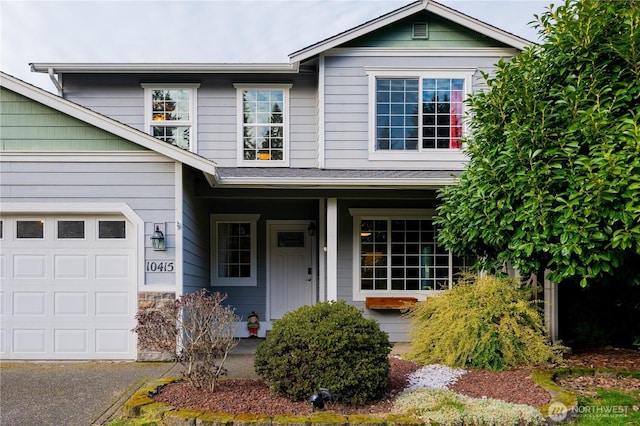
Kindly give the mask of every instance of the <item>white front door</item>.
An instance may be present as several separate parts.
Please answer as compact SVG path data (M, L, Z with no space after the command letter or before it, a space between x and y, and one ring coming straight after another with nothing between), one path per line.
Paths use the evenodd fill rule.
M269 282L270 320L280 319L283 314L304 305L309 305L315 303L315 268L312 261L312 239L307 232L308 222L269 223Z

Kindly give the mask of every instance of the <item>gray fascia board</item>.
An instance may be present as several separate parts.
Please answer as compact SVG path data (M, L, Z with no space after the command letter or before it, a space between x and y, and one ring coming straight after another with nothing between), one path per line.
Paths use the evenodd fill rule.
M277 188L302 189L306 188L321 189L368 189L372 188L381 189L385 188L400 189L423 188L421 189L436 188L452 185L457 183L458 179L454 177L446 178L424 179L391 179L387 178L375 179L320 178L263 178L257 179L254 177L231 177L227 178L218 176L215 187L269 188L279 187Z
M114 63L30 63L31 72L48 73L51 69L55 74L62 73L179 73L183 74L194 73L298 73L298 65L289 63L184 63Z

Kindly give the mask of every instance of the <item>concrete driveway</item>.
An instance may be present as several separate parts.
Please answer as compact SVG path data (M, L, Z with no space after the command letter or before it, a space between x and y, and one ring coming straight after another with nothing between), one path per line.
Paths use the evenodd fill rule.
M156 363L125 361L81 361L77 362L31 361L1 361L0 366L0 425L5 426L63 426L77 426L100 425L121 415L120 407L135 391L148 382L163 377L176 377L180 375L181 367L172 363ZM238 345L229 356L224 365L228 372L228 377L257 377L253 367L256 347L264 339L241 339Z
M57 426L63 425L74 426L101 425L108 419L120 416L119 409L132 393L145 383L160 377L166 377L177 374L178 368L172 370L174 363L139 363L127 361L81 362L21 362L3 361L0 365L0 424L4 426L48 425Z

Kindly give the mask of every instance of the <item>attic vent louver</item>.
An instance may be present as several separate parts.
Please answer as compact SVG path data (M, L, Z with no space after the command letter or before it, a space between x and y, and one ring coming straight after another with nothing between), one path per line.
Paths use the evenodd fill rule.
M428 24L425 22L422 22L418 23L413 23L412 30L412 38L415 39L428 39Z

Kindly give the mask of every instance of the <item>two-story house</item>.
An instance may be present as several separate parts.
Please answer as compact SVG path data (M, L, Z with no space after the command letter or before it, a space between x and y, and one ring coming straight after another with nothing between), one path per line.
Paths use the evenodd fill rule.
M424 299L450 287L457 273L469 263L438 246L433 218L439 188L454 183L465 162L462 139L465 133L465 95L483 88L482 72L490 72L498 59L511 57L531 43L430 0L418 1L291 54L288 63L215 64L34 63L31 70L50 74L59 92L59 97L5 75L2 79L1 193L2 309L1 354L3 358L46 359L137 358L134 312L201 288L227 293L229 303L244 320L254 310L260 318L260 337L286 312L319 301L344 299L377 320L393 341L406 341L407 323L397 308L400 298ZM248 336L245 325L240 322L237 336Z

